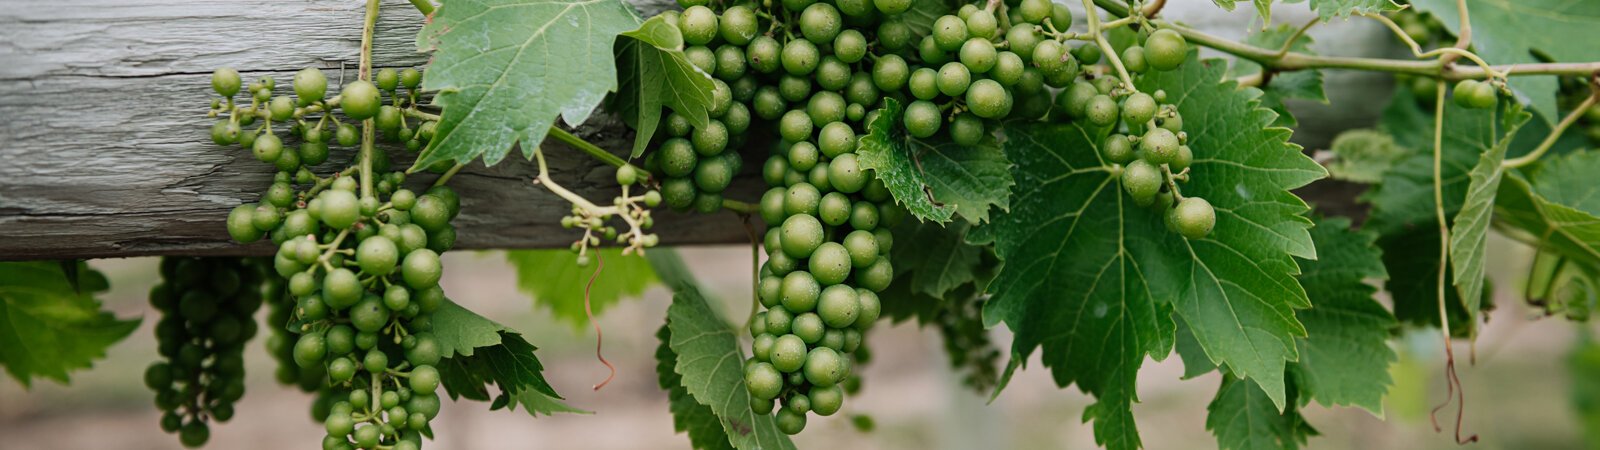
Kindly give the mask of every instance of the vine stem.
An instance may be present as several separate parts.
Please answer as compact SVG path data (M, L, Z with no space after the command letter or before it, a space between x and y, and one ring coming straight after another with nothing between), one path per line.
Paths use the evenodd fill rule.
M566 144L586 153L607 164L618 167L628 164L626 161L589 142L558 127L552 126L549 130L548 135Z
M1542 157L1559 139L1561 135L1589 109L1595 105L1600 99L1600 91L1592 93L1580 104L1566 115L1541 143L1535 149L1524 155L1513 159L1503 161L1502 168L1509 169L1519 168L1528 165Z
M1323 56L1292 52L1278 55L1278 49L1267 49L1224 38L1181 25L1163 21L1156 21L1160 25L1178 32L1191 42L1258 63L1267 69L1281 72L1314 69L1341 69L1362 70L1443 78L1451 81L1488 78L1491 70L1509 76L1555 75L1564 76L1587 76L1600 71L1600 62L1574 63L1541 63L1470 67L1457 67L1438 60L1421 61L1380 58ZM1123 17L1128 15L1128 8L1114 0L1092 0L1095 6L1116 16Z
M410 0L410 2L420 13L426 17L431 17L436 9L435 5L432 4L430 0Z
M1132 80L1115 50L1105 38L1101 30L1099 14L1094 7L1093 0L1082 0L1087 12L1086 12L1089 28L1088 33L1093 37L1096 44L1102 51L1118 74L1126 88L1137 93Z
M597 333L596 346L596 357L609 371L608 376L601 382L593 386L593 390L598 391L611 382L616 374L616 368L604 358L602 353L603 339L603 333L599 324L594 317L591 305L591 290L598 277L603 269L604 263L603 255L596 251L595 255L596 267L585 287L584 296L585 313Z
M373 196L372 167L373 153L375 149L376 133L374 117L362 121L363 133L362 144L360 152L360 185L363 198ZM362 39L360 62L358 76L360 80L370 80L372 65L372 44L379 7L379 0L367 0Z

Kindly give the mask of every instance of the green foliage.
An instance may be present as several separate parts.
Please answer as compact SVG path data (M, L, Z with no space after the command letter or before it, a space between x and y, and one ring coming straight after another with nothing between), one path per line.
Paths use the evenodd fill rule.
M1305 204L1287 191L1323 176L1325 172L1287 141L1288 130L1268 127L1276 115L1258 106L1259 90L1239 90L1230 82L1221 82L1222 64L1204 64L1191 56L1191 61L1173 72L1148 74L1140 90L1165 89L1187 122L1213 124L1195 129L1188 139L1197 156L1185 192L1210 199L1218 211L1217 227L1207 239L1190 241L1166 231L1159 213L1133 207L1092 149L1102 133L1073 125L1018 125L1008 129L1007 153L1016 163L1015 205L978 232L993 241L1005 265L989 291L995 294L985 308L986 321L1004 321L1017 335L1012 351L1021 359L1040 346L1059 386L1075 383L1099 399L1084 415L1095 420L1097 441L1111 448L1134 448L1140 444L1131 417L1136 372L1146 357L1162 358L1171 351L1174 341L1173 311L1187 323L1211 361L1227 364L1235 373L1261 385L1276 406L1284 406L1287 397L1283 387L1284 364L1297 358L1293 338L1306 334L1292 310L1310 306L1294 277L1299 271L1292 257L1314 257Z
M620 248L603 248L592 250L605 266L591 286L589 281L595 272L595 267L580 267L571 251L564 249L542 250L512 250L506 252L507 260L516 268L519 289L533 296L537 304L550 310L554 317L571 325L576 330L586 325L589 321L585 313L584 292L588 290L590 307L596 316L625 298L637 297L658 280L648 261L636 256L624 256Z
M1381 13L1397 11L1403 8L1393 0L1310 0L1310 7L1318 13L1319 17L1325 21L1340 17L1349 17L1353 15L1364 13Z
M1219 450L1297 449L1306 444L1309 437L1318 434L1299 413L1292 397L1290 406L1281 412L1274 402L1257 384L1225 376L1216 395L1208 407L1210 413L1205 426L1216 435ZM1289 392L1293 395L1292 383Z
M1544 163L1527 177L1514 173L1505 178L1496 201L1496 216L1503 224L1516 230L1543 249L1557 253L1588 267L1600 267L1600 202L1587 193L1595 190L1593 179L1596 170L1600 170L1600 151L1582 151L1554 158Z
M676 25L665 16L656 16L647 20L636 29L621 34L628 39L619 40L616 46L616 62L619 75L619 89L613 100L613 108L637 131L631 157L636 158L643 154L659 124L663 106L668 107L689 119L690 123L696 127L704 127L710 120L707 111L713 102L712 93L714 86L709 76L689 62L683 51L684 45L681 34Z
M1010 163L992 140L986 140L976 146L961 146L942 135L927 141L909 137L899 125L903 109L894 99L886 99L880 114L869 126L870 134L862 139L857 152L862 167L874 170L894 195L896 201L919 219L943 223L948 221L957 212L970 223L979 224L989 220L991 207L1006 212L1010 207L1009 191L1013 183Z
M1380 251L1375 245L1376 235L1370 232L1351 230L1348 218L1330 218L1319 221L1311 234L1317 245L1318 260L1301 260L1303 271L1299 278L1313 304L1312 308L1296 311L1296 317L1306 326L1307 336L1297 341L1301 359L1289 368L1303 403L1315 401L1325 406L1346 405L1362 407L1376 415L1382 415L1382 400L1390 385L1389 366L1398 359L1387 343L1391 330L1397 326L1396 318L1374 297L1377 290L1366 281L1387 279L1387 273L1381 262Z
M1514 2L1491 0L1466 0L1466 4L1472 20L1472 42L1475 52L1492 64L1510 64L1543 62L1535 53L1559 61L1600 61L1600 47L1592 44L1600 40L1600 2L1553 0L1525 0ZM1558 88L1555 77L1512 77L1509 85L1531 100L1532 109L1548 120L1560 116L1554 94ZM1453 33L1459 34L1461 29L1456 0L1412 0L1412 5L1421 11L1432 13Z
M523 156L530 158L559 114L568 125L581 125L609 91L617 90L617 69L611 53L616 36L641 24L629 5L619 0L457 0L442 5L418 36L418 48L433 50L433 61L422 83L427 90L439 92L434 101L444 109L434 137L415 167L424 167L438 161L452 160L465 163L481 157L491 166L502 160L515 144L522 143Z
M1277 112L1279 115L1273 126L1292 127L1298 124L1284 103L1284 99L1299 99L1327 103L1322 71L1313 69L1275 74L1269 83L1265 85L1260 101L1262 106ZM1263 48L1276 49L1283 48L1290 38L1298 35L1298 28L1287 24L1281 24L1249 35L1244 42ZM1233 71L1238 75L1246 76L1261 74L1261 67L1257 64L1241 58L1234 66ZM1309 54L1316 54L1309 47L1314 43L1310 36L1300 35L1289 48L1291 51Z
M1372 184L1380 182L1385 174L1403 157L1410 153L1405 149L1398 147L1390 135L1379 131L1366 129L1358 129L1344 132L1338 135L1331 144L1329 149L1337 158L1327 165L1332 178L1361 183Z
M714 414L732 446L739 449L794 449L794 445L787 435L779 432L772 416L754 413L750 408L750 396L744 382L742 354L736 332L708 304L676 253L662 250L649 252L648 258L666 284L674 289L674 300L668 311L667 326L668 348L676 360L673 367L686 393ZM685 427L708 420L698 416L684 416ZM673 411L702 414L705 410L684 405ZM665 359L658 351L658 362ZM701 430L701 436L710 432Z
M732 449L731 442L721 425L718 417L709 406L699 403L684 387L682 377L676 372L677 356L670 346L671 332L669 327L664 324L656 334L660 343L656 350L658 382L659 386L668 392L669 409L673 417L674 427L677 432L686 432L694 449Z
M444 358L437 364L442 384L452 399L461 398L482 401L491 400L487 387L492 384L498 387L499 393L492 398L491 409L498 409L516 404L522 404L531 413L582 412L560 402L561 398L542 376L543 367L533 352L537 349L525 340L519 333L463 308L453 302L446 302L434 315L434 332Z
M1470 183L1461 211L1455 216L1451 230L1449 256L1457 289L1465 304L1469 317L1477 317L1482 304L1474 300L1483 298L1485 279L1484 267L1488 230L1493 212L1495 199L1505 169L1502 165L1507 151L1519 129L1531 118L1531 114L1524 112L1519 104L1512 102L1502 102L1506 106L1501 112L1498 127L1504 133L1491 142L1491 146L1482 152L1478 162L1469 173Z
M0 324L7 325L0 328L0 363L11 376L24 386L30 386L35 378L50 379L63 384L70 383L70 372L91 367L93 361L104 357L106 350L138 328L139 320L121 320L103 310L94 295L110 288L105 277L82 262L63 263L41 261L37 262L0 262Z

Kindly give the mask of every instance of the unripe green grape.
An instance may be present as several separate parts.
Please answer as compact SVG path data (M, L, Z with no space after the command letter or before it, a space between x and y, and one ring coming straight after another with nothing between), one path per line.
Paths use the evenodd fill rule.
M809 140L814 129L812 117L808 115L804 110L794 109L784 114L780 120L779 125L779 134L784 139L793 142L801 142ZM800 170L807 170L808 168L800 167L796 167ZM791 164L796 163L792 159Z
M1061 71L1066 67L1063 57L1064 51L1063 47L1059 42L1052 40L1044 40L1033 47L1032 56L1032 61L1035 66L1045 73L1053 73Z
M688 135L692 130L692 126L687 117L674 112L665 116L662 127L670 137L683 137Z
M370 349L364 356L363 361L363 366L365 370L371 373L383 373L389 366L388 356L381 349ZM352 311L352 322L356 324L357 311ZM363 304L358 304L357 309L364 310L363 308L369 302L363 302ZM389 406L392 406L391 400L385 399L380 399ZM385 392L382 397L388 397L391 392ZM385 321L388 312L384 311ZM375 310L381 310L381 307L379 307ZM378 306L374 302L373 306ZM370 331L376 331L376 329Z
M1182 131L1183 122L1181 115L1174 112L1170 117L1163 117L1162 115L1158 114L1156 121L1159 127L1175 133Z
M781 230L781 246L785 254L796 259L809 257L823 242L824 233L821 222L814 216L807 214L795 214L786 219L783 223Z
M383 68L376 72L374 79L375 85L380 89L384 91L393 91L397 89L399 85L399 76L397 71L391 68Z
M865 55L867 51L868 43L865 37L858 31L854 29L846 29L838 34L833 43L833 51L838 60L847 64L852 64L861 60Z
M1058 110L1064 110L1071 118L1081 118L1085 117L1088 104L1090 100L1100 94L1093 85L1087 82L1076 82L1065 91L1058 94L1057 101Z
M838 226L847 222L850 214L851 202L845 194L838 192L830 192L822 197L819 203L818 212L819 219L825 224L832 226Z
M784 209L784 197L785 189L780 187L773 187L764 193L759 203L759 208L760 215L765 222L769 224L779 223L788 216Z
M409 89L417 89L422 81L422 73L414 68L406 68L400 72L400 81L402 85Z
M658 161L664 174L669 177L684 177L691 174L698 162L698 157L694 146L688 139L680 138L670 138L662 143L658 151L660 156Z
M884 20L879 26L876 35L878 42L878 46L885 50L892 52L897 52L910 46L916 36L914 31L910 27L902 21L897 19Z
M209 428L206 423L198 419L192 419L182 427L179 433L180 443L186 447L195 448L203 446L209 440Z
M726 149L729 141L729 136L727 128L721 121L713 119L708 122L707 126L695 128L690 137L690 141L695 152L702 156L712 156L720 154Z
M908 89L914 97L920 100L933 100L941 94L937 82L937 71L931 68L924 67L918 69L911 74L908 83Z
M283 121L287 120L293 116L295 105L293 100L285 96L272 97L272 99L268 106L269 118L274 121Z
M877 241L871 232L863 230L855 230L846 235L843 244L850 256L852 267L863 267L871 265L878 258L879 250Z
M802 413L795 412L789 409L779 409L776 415L776 421L778 429L782 432L789 435L794 435L798 434L804 430L806 423L806 416ZM909 0L877 0L880 4L884 1L904 1L909 3Z
M835 413L841 409L845 394L843 389L836 385L825 387L814 387L809 391L809 395L812 411L821 416L829 416Z
M844 118L847 102L839 93L830 91L819 91L811 96L807 104L806 112L813 123L819 126L842 121Z
M747 70L745 75L734 80L730 84L733 96L733 100L737 103L747 103L751 101L760 86L755 76Z
M898 91L903 88L909 76L910 69L906 62L898 56L890 54L882 56L875 63L872 76L875 84L879 90L891 92Z
M322 204L321 221L333 229L343 229L348 228L360 219L359 200L354 194L346 190L326 190L318 196Z
M804 343L811 344L815 344L821 340L827 328L820 317L815 312L807 312L797 315L791 324L791 333L796 336L801 338Z
M845 153L839 155L829 162L827 169L828 177L833 188L847 194L858 192L867 186L868 176L865 170L861 167L857 157L854 153Z
M1124 188L1139 206L1148 206L1153 202L1156 194L1160 189L1162 181L1162 175L1157 167L1143 159L1138 159L1127 164L1124 168L1121 179Z
M1032 24L1018 23L1012 26L1006 33L1005 39L1009 46L1009 50L1015 53L1026 62L1031 62L1037 45L1041 43L1041 39L1037 31Z
M966 4L957 9L956 16L965 21L971 17L971 15L979 10L978 6L973 4Z
M686 8L680 15L678 25L686 44L693 46L704 45L712 41L717 35L719 31L719 17L709 8L702 5L697 5Z
M340 96L340 109L350 118L354 120L363 120L374 117L378 112L381 105L380 91L372 83L365 80L357 80L343 86Z
M1107 137L1104 141L1101 147L1101 155L1106 161L1116 164L1126 164L1136 158L1130 141L1125 135L1119 134L1114 134Z
M967 89L966 98L967 106L971 112L981 118L990 119L1000 119L1009 114L1013 105L1013 97L1006 89L997 82L991 79L982 79L975 82Z
M998 32L998 22L996 17L988 9L976 9L971 15L964 17L966 28L971 36L987 40L995 38Z
M1168 164L1176 158L1180 144L1178 137L1169 130L1162 128L1155 128L1150 130L1141 138L1139 148L1142 158L1155 165Z
M929 137L937 133L942 125L941 113L938 107L930 101L918 100L909 104L906 108L903 122L908 133L915 137L922 138Z
M912 4L912 0L872 0L878 11L890 16L899 14L909 10Z
M726 189L731 182L735 172L726 158L707 158L696 167L694 177L696 186L702 192L719 193Z
M803 370L806 380L815 386L824 387L831 386L844 379L846 361L838 352L830 348L820 347L810 351L807 355Z
M1097 95L1091 98L1085 109L1086 116L1089 122L1097 126L1104 127L1114 125L1118 119L1119 115L1119 108L1116 102L1106 95Z
M241 204L230 211L226 221L227 229L231 238L240 243L249 243L261 239L266 233L254 225L254 214L257 209L255 204Z
M857 144L857 137L851 126L842 121L835 121L823 126L818 137L818 147L822 154L830 158L836 158L844 154L854 152Z
M765 400L771 400L779 394L783 386L782 375L771 363L760 362L745 371L745 381L750 394L755 398Z
M816 82L824 91L836 91L844 89L851 81L852 75L850 67L836 57L830 55L822 58L815 75Z
M1067 68L1053 72L1041 72L1044 78L1045 85L1054 88L1058 88L1065 89L1076 81L1077 77L1077 59L1069 58L1067 64Z
M974 146L980 143L986 132L982 119L971 113L962 113L957 115L951 123L950 128L950 136L955 143L965 146Z
M1121 112L1123 121L1130 125L1142 125L1147 123L1154 118L1158 108L1156 101L1149 95L1142 92L1137 92L1124 99Z
M753 38L746 49L745 53L749 67L754 70L761 73L773 73L781 67L781 56L782 46L774 39L765 35Z
M1181 34L1170 29L1161 29L1154 32L1145 40L1145 59L1150 67L1162 71L1172 70L1182 64L1187 57L1188 50L1186 41Z
M808 171L819 162L819 150L815 145L808 141L802 141L794 144L788 149L787 160L790 167L798 171Z
M742 77L745 73L747 68L745 56L741 47L729 45L725 45L720 47L714 51L715 61L714 76L722 80L734 80Z
M810 411L811 406L809 398L803 394L797 393L788 398L787 402L786 409L798 413L805 413Z
M751 42L758 33L758 22L756 14L749 6L741 5L735 5L724 10L719 21L719 33L723 40L735 46L743 46Z
M1053 8L1050 0L1022 0L1017 8L1020 15L1023 21L1034 24L1042 24L1044 20L1052 14ZM1065 30L1069 24L1053 24L1057 30Z
M789 163L786 155L775 155L769 158L763 167L763 179L768 185L775 186L782 185L784 176L789 169Z
M403 120L399 109L390 105L382 105L379 110L374 122L378 130L384 133L393 133L398 132L402 125Z
M842 18L839 12L833 5L826 3L814 3L804 9L799 18L800 30L806 39L816 44L830 44L838 34L843 26Z
M1124 49L1121 58L1126 70L1133 73L1138 73L1147 71L1149 67L1146 60L1144 47L1135 45Z
M275 134L269 133L264 133L255 139L252 145L252 154L260 161L270 163L275 162L282 153L282 142Z
M252 223L259 229L265 232L275 229L281 222L283 217L278 208L270 204L260 204L252 216ZM228 274L233 272L224 272Z
M945 15L936 19L931 32L935 42L940 49L947 52L955 52L965 43L970 36L967 29L965 21L954 15Z
M326 355L326 345L322 335L317 333L308 333L300 337L297 341L294 347L294 360L302 367L308 367L319 365Z
M877 227L879 220L879 213L877 207L869 202L854 202L852 207L850 223L852 227L857 230L869 230Z
M859 296L854 288L841 284L836 284L824 289L817 307L818 314L826 325L833 328L845 328L853 325L859 316L860 312Z
M353 146L359 143L360 137L359 131L353 125L344 124L340 124L335 131L335 141L342 146Z
M953 58L945 51L939 48L931 35L925 37L919 42L918 51L918 55L924 65L941 65L948 62Z
M298 71L293 78L293 88L301 106L308 105L323 99L326 95L327 81L325 76L319 68L311 67Z
M1186 145L1180 145L1176 154L1172 161L1168 163L1171 170L1176 171L1181 171L1186 168L1192 163L1193 157L1192 149Z
M780 77L777 89L783 100L790 102L798 102L810 98L812 84L810 78L785 74Z
M1172 209L1168 210L1165 222L1169 229L1189 239L1201 239L1207 236L1215 226L1216 220L1215 210L1209 202L1200 197L1186 197L1176 203Z
M211 84L215 92L222 96L231 98L239 92L242 81L240 75L236 70L229 68L218 68L213 73L211 79Z
M959 58L962 64L975 73L987 73L997 65L998 55L993 43L984 38L971 38L962 45L959 51Z
M213 124L211 131L211 136L215 144L222 145L230 145L239 141L240 133L240 126L227 120L220 120Z
M779 303L775 302L773 305L767 306L769 308L765 313L765 317L767 332L780 337L789 333L794 315ZM774 261L780 257L787 258L781 252L771 255ZM781 293L780 296L776 301L781 301Z
M819 164L805 174L807 183L812 185L822 192L828 192L834 190L828 179L828 164Z
M812 4L817 2L817 0L783 0L780 2L784 10L796 13L799 13Z
M1052 8L1050 16L1051 24L1059 30L1065 31L1072 25L1073 21L1072 12L1065 5L1057 3L1052 3Z
M411 251L403 260L401 268L402 276L407 285L414 289L426 289L436 286L442 275L442 267L440 263L438 254L431 250L423 248Z
M795 39L785 44L781 55L782 64L786 72L792 75L799 76L808 75L816 69L820 59L819 49L811 41Z
M772 368L784 373L794 373L800 370L806 362L807 355L806 346L802 339L792 334L784 334L776 339L770 355Z
M1092 43L1086 43L1071 50L1071 55L1079 62L1083 64L1095 64L1099 62L1103 55L1099 46Z
M835 285L842 282L850 275L852 266L849 253L842 244L831 242L825 242L814 251L808 262L808 269L815 278L817 282L824 286Z
M989 72L989 76L1004 86L1011 87L1018 84L1022 79L1026 71L1026 65L1019 56L1014 53L1007 51L998 53L994 67Z
M700 70L708 74L713 74L716 69L716 55L712 50L704 46L691 46L684 49L684 56L689 62Z

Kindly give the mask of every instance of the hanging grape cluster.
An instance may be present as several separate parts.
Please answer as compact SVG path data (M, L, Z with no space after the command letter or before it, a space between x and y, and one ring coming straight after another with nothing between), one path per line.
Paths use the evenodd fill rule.
M149 302L162 316L155 329L161 360L149 366L144 375L145 384L156 392L156 405L164 411L160 423L162 430L179 435L180 442L187 447L201 447L210 437L209 421L225 422L234 415L234 404L243 396L245 388L243 351L246 343L259 329L252 315L263 304L262 283L267 274L264 261L236 258L190 258L168 257L160 263L160 282L150 291Z
M446 301L438 282L443 274L439 254L453 247L456 234L451 222L460 211L459 197L447 187L434 186L419 194L405 187L406 174L387 171L387 152L375 146L378 138L398 143L414 152L433 134L434 122L411 123L418 104L421 73L413 69L377 71L374 82L361 79L345 84L338 95L327 99L327 78L315 67L297 72L293 85L296 97L274 96L270 77L249 85L250 106L235 105L240 76L226 68L213 73L213 88L223 96L213 114L228 113L212 131L219 144L241 142L260 160L279 170L260 203L240 205L228 215L227 227L231 237L244 244L268 237L278 248L271 265L277 275L287 279L285 307L274 314L274 325L294 334L275 335L274 354L291 358L295 367L280 371L279 379L320 391L317 413L328 433L323 448L419 448L422 434L439 410L437 362L444 356L432 332L431 314ZM310 168L328 159L327 142L361 147L364 157L323 178ZM272 126L287 123L292 135L302 141L298 151L285 150ZM237 128L260 120L255 131L238 135ZM365 137L357 124L372 131ZM330 113L337 108L344 119Z

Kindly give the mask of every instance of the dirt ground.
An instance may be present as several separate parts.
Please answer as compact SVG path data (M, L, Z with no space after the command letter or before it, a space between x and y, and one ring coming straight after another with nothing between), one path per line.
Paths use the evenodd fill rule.
M599 392L589 388L607 373L595 359L593 331L554 321L515 288L514 274L499 253L458 253L447 256L445 286L453 298L471 309L524 332L539 349L549 380L572 404L595 414L532 418L523 412L490 411L482 402L447 403L434 426L438 436L428 449L688 449L688 438L673 432L665 394L655 386L654 335L670 299L664 288L652 288L640 299L626 301L602 315L606 357L620 369L615 381ZM814 419L796 440L801 448L876 449L1004 449L1093 448L1092 429L1079 418L1090 399L1073 388L1058 389L1034 359L994 403L964 388L948 369L937 334L908 325L880 325L869 338L876 358L864 371L864 391L846 401L845 414ZM95 261L111 278L115 290L103 299L120 316L145 316L143 327L90 370L76 373L71 387L39 381L29 390L9 378L0 381L0 449L176 449L176 437L161 433L151 394L142 385L142 370L157 355L151 329L155 320L143 297L154 280L153 259ZM1461 366L1469 401L1464 428L1484 438L1475 449L1585 449L1571 406L1565 361L1575 326L1552 320L1535 321L1508 297L1479 341L1477 366ZM1397 381L1383 418L1350 408L1307 407L1306 416L1324 436L1311 440L1312 449L1455 449L1448 431L1436 434L1428 424L1427 409L1445 393L1438 372L1442 363L1437 337L1424 332L1400 341L1405 358L1394 370ZM323 432L309 417L309 396L276 384L270 376L273 363L257 340L248 356L249 388L232 421L212 428L211 449L318 448ZM1178 357L1147 364L1140 375L1140 404L1135 407L1145 445L1152 449L1210 448L1215 444L1204 424L1207 404L1219 380L1216 374L1184 381ZM706 287L726 304L725 311L742 316L747 310L749 252L747 247L687 248L681 251ZM851 426L847 414L871 415L878 427L864 434ZM1002 346L1010 341L1004 329L993 333Z

